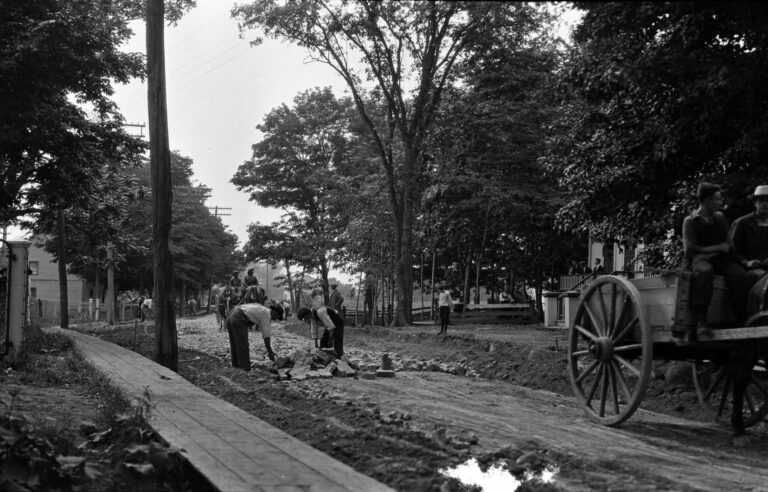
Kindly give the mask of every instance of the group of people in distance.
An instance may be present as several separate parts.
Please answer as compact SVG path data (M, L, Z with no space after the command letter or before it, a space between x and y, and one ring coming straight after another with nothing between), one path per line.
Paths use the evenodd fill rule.
M591 268L587 265L585 261L579 262L574 259L569 267L568 271L568 275L576 275L596 273L597 274L601 274L605 273L604 265L602 264L602 260L599 258L595 258L594 264Z
M735 317L741 321L745 321L748 313L753 313L760 307L761 299L750 297L750 291L756 282L765 282L764 276L768 270L768 185L757 186L753 194L748 197L754 208L752 212L735 220L731 227L722 211L723 199L720 186L705 182L698 186L696 196L699 206L683 221L683 245L687 266L691 271L691 306L695 316L695 326L690 327L687 334L689 343L697 343L698 337L710 334L712 329L708 324L708 313L712 298L714 274L723 275L730 294L731 306Z

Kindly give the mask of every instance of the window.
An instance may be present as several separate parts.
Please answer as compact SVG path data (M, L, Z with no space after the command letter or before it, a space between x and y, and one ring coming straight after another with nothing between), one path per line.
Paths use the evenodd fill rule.
M36 299L37 297L37 288L35 287L31 287L30 290L30 295L32 299Z
M39 262L37 261L30 261L28 265L30 275L38 275L39 267Z

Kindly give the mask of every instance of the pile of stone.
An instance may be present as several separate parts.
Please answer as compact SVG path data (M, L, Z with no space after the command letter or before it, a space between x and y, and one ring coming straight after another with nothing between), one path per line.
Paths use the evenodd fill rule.
M332 348L314 348L306 350L297 350L288 357L279 357L275 362L271 372L278 374L280 380L287 380L300 381L310 379L319 379L337 377L360 377L364 379L387 378L395 377L395 371L389 354L382 354L381 363L375 371L368 370L368 366L361 368L359 364L352 361L345 355L339 358Z
M340 359L332 348L313 348L308 350L298 350L287 357L278 357L273 368L282 380L290 380L299 381L309 379L317 379L337 377L353 377L357 375L357 369L345 354Z

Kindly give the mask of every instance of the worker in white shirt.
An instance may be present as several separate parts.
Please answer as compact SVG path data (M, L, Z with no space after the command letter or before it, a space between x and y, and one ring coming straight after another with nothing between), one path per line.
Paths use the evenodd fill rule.
M447 334L447 330L449 322L450 310L454 303L451 295L451 291L443 284L443 288L439 295L438 302L441 327L439 334Z
M276 357L271 347L271 321L279 318L279 313L275 310L257 303L235 305L227 317L226 325L229 336L231 351L232 366L247 371L251 368L248 335L248 329L252 326L257 330L261 332L269 359L274 361Z

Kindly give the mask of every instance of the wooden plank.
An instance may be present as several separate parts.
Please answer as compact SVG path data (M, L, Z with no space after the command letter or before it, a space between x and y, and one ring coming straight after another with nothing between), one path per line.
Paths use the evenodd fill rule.
M219 490L234 490L312 492L337 491L341 492L372 491L392 491L388 487L298 440L248 413L199 389L174 372L124 348L81 333L66 330L52 329L71 336L82 355L123 390L128 399L140 397L148 390L153 406L151 424L162 438L182 450L189 462Z
M754 327L743 327L723 329L712 329L712 335L699 335L698 337L700 342L712 342L742 340L749 340L768 339L768 326L756 326ZM660 343L673 342L677 340L669 331L653 331L653 343Z

